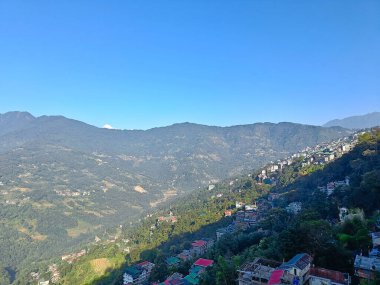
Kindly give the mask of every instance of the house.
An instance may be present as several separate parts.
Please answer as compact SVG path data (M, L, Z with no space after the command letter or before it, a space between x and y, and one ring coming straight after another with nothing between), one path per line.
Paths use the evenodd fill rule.
M286 211L290 213L297 214L301 211L302 207L302 203L300 202L294 202L290 203L286 208Z
M245 205L245 210L257 210L258 208L256 201L254 204L250 205Z
M380 232L375 232L371 233L372 242L372 246L375 248L376 248L380 247Z
M213 265L214 261L212 260L200 258L194 263L194 266L199 266L205 268L209 267Z
M202 274L203 274L207 267L209 267L213 265L214 261L212 260L211 260L200 258L193 264L189 271L189 275L195 276L199 276Z
M194 285L198 285L200 281L200 277L197 275L193 273L190 273L190 274L184 277L183 280L183 281L187 282L184 284Z
M170 267L175 267L179 265L181 260L177 257L170 257L166 258L166 264Z
M316 268L311 268L309 272L309 285L350 285L351 281L351 279L348 273L344 273L336 271L320 268L314 267Z
M236 226L240 229L244 230L253 225L256 224L256 223L258 219L258 212L253 210L248 210L250 211L238 211L236 214Z
M348 209L344 207L340 207L342 208L339 208L339 216L340 222L343 222L344 221L346 217L349 213Z
M147 276L146 272L143 268L135 266L131 266L126 269L123 275L123 285L139 284L144 284L147 280Z
M153 285L187 285L186 281L184 280L183 279L183 275L177 272L175 272L170 276L163 282L156 284L158 283L153 283Z
M57 264L53 264L48 267L48 270L51 274L51 282L54 283L58 283L61 277L60 275L59 268Z
M308 279L308 275L311 265L312 257L304 252L295 256L287 262L281 264L280 262L261 258L257 258L252 262L244 264L238 271L238 285L250 285L259 284L278 285L289 284L300 285L307 284Z
M206 248L207 250L211 248L214 244L214 240L210 238L202 238L200 239L206 242Z
M294 276L296 277L294 278L299 280L299 284L305 284L307 280L307 275L309 271L311 266L312 258L309 254L304 253L300 253L295 256L287 262L282 264L279 268L284 270Z
M330 196L333 192L335 188L335 183L333 182L329 182L326 186L327 191L327 195Z
M231 216L232 216L232 211L230 210L226 210L225 209L224 214L226 217Z
M200 277L208 267L212 266L214 262L215 261L211 260L200 258L193 264L189 271L189 275L188 275L183 278L184 284L197 285L200 281Z
M239 285L267 284L271 278L272 274L281 263L277 261L270 260L261 258L257 258L252 262L246 263L239 268L238 273L238 278L237 280Z
M202 239L194 241L192 244L192 246L191 251L193 256L198 256L204 254L209 248L213 246L214 242L214 240L207 238L202 238Z
M354 260L355 275L359 277L360 278L367 280L376 280L377 276L380 272L380 259L375 258L371 257L367 257L359 255L356 255L355 262Z
M207 249L207 242L203 240L197 240L192 243L192 249L193 255L197 256L205 253Z
M380 250L378 248L374 248L370 251L369 256L370 257L376 258L380 259Z
M179 254L177 256L178 258L184 261L186 261L192 258L192 252L189 250L184 250Z
M158 221L164 222L162 221L174 223L177 222L177 217L175 216L171 216L163 217L165 216L160 216L159 218L158 216Z
M65 261L69 263L70 264L71 264L81 257L85 255L86 254L86 250L82 250L76 253L65 255L64 254L61 258L62 261Z
M49 285L50 283L49 279L48 281L39 281L39 283L37 284L42 285Z
M139 266L146 270L148 275L150 275L151 272L155 265L155 264L148 261L143 261L145 262L142 262L136 265Z
M350 209L344 219L347 220L360 219L358 220L364 221L365 217L364 211L361 209Z
M136 265L128 267L125 271L123 275L123 285L127 285L134 284L141 285L145 283L149 278L150 274L152 270L155 265L153 263L146 261L145 261Z
M236 227L236 222L231 223L231 224L224 228L219 228L221 229L216 230L216 235L218 241L223 235L227 234L231 234L235 232L236 232L237 228Z
M277 285L282 283L284 275L284 270L276 269L278 270L274 270L271 274L268 281L268 285Z

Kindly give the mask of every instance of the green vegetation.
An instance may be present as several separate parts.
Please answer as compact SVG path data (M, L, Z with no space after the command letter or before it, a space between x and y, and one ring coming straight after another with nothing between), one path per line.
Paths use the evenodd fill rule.
M245 169L250 169L284 156L305 147L346 135L350 132L341 128L325 128L287 123L273 124L267 123L225 128L211 127L186 123L144 131L104 130L62 117L34 117L27 113L7 113L0 122L0 244L1 268L8 268L2 277L17 284L27 284L32 271L44 272L47 264L59 261L60 255L70 253L84 246L98 235L103 240L109 238L109 229L121 224L125 225L136 224L143 213L160 211L156 208L205 185L213 181L241 173ZM154 233L154 238L160 242L189 231L196 231L203 225L217 221L221 216L220 210L225 206L220 204L220 209L207 212L198 207L204 216L200 218L195 214L190 214L191 224L179 223L172 229L168 227ZM135 234L143 241L141 247L152 248L157 244L143 242L151 234L147 232ZM137 260L137 250L131 250L131 260ZM244 181L246 190L251 189L251 181ZM207 197L188 198L202 200Z
M361 142L354 150L321 169L316 168L308 175L304 175L307 166L303 167L296 164L280 173L276 180L282 181L275 186L259 185L250 177L242 177L230 185L229 181L219 184L211 191L204 190L193 193L172 206L171 210L178 219L178 223L156 222L157 215L145 219L142 224L124 232L123 237L129 239L130 253L126 255L126 264L132 264L140 260L149 260L157 263L154 279L163 279L164 275L159 272L169 273L175 270L185 273L191 264L182 264L176 269L168 269L163 261L165 257L176 253L188 247L190 242L199 237L215 237L215 230L231 222L230 218L221 218L225 209L232 208L236 200L249 203L261 197L265 198L269 192L278 193L280 198L274 202L275 207L267 213L267 218L258 225L246 231L223 237L205 256L216 261L215 266L207 271L202 280L201 284L231 284L236 278L236 269L242 264L259 256L279 260L288 259L300 252L306 252L314 256L314 265L346 272L353 273L353 257L355 252L367 250L370 242L368 234L379 206L380 197L379 184L380 156L378 151L380 144L380 132L375 130L369 135L361 137ZM338 208L343 206L353 209L362 208L368 219L353 218L338 224ZM324 185L329 181L342 179L346 176L350 176L350 186L339 186L332 195L328 196L318 190L317 186ZM68 269L63 284L76 284L74 276L79 272L84 272L82 268L86 264L81 260ZM91 284L119 284L123 267L109 273L107 279L93 280ZM292 215L284 211L283 207L293 201L303 202L303 208L300 214ZM99 246L86 260L104 258L107 247L103 248ZM117 251L121 251L121 243L112 246ZM215 194L223 194L218 199Z

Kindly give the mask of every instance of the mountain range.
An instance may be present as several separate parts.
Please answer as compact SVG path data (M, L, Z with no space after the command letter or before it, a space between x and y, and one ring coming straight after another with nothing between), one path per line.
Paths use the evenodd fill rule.
M339 126L344 128L351 129L362 129L369 128L377 126L380 126L380 112L374 112L363 115L353 116L341 119L335 119L330 121L323 125L325 127Z
M339 127L328 128L290 123L261 123L228 127L218 127L184 123L144 131L138 130L112 130L99 128L60 116L45 116L37 117L25 112L9 112L0 116L0 240L4 241L0 249L0 267L16 272L31 262L64 253L109 227L136 221L145 212L152 212L161 204L193 190L260 166L268 162L285 157L304 148L348 135L352 131Z

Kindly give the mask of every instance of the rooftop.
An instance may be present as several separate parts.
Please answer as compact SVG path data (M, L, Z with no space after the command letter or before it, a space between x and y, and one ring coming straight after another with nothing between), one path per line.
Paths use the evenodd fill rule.
M166 262L170 265L174 265L180 262L180 259L176 257L168 257L166 260Z
M355 259L354 265L355 267L356 268L374 271L380 272L380 259L377 259L372 257L368 257L357 255Z
M283 270L274 270L271 274L270 278L268 282L268 285L273 285L280 284L281 282L281 277L283 276L284 272Z
M197 261L193 264L197 266L206 267L211 266L214 262L215 261L211 260L201 258L197 260Z
M185 277L184 278L185 280L189 282L189 283L194 285L199 284L199 280L198 279L193 277L194 276L188 275Z
M347 280L346 280L348 276L341 272L315 267L317 268L311 268L310 271L310 276L314 276L323 278L328 279L332 281L337 283L346 284L347 282Z
M280 266L282 267L279 268L283 268L283 269L291 267L296 267L302 270L307 267L307 265L311 264L312 260L312 257L309 255L305 253L301 253L294 256L294 257L287 262Z
M125 273L129 274L130 275L134 278L136 278L141 275L141 274L143 270L141 267L135 266L131 266L125 269Z
M192 245L194 247L201 247L206 245L206 242L203 240L197 240L193 242Z

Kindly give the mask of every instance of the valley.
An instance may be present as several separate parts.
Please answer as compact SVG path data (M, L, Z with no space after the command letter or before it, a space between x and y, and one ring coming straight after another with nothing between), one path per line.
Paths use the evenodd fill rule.
M99 235L107 235L107 231L121 224L130 226L138 222L142 215L149 213L193 191L216 183L227 177L231 177L311 146L349 135L353 132L339 127L326 128L288 123L273 124L267 123L221 128L186 123L143 131L126 131L101 129L62 117L34 117L27 113L14 112L1 115L0 160L0 218L0 234L3 241L1 248L1 267L13 270L19 276L25 276L31 267L46 266L47 260L77 249Z

